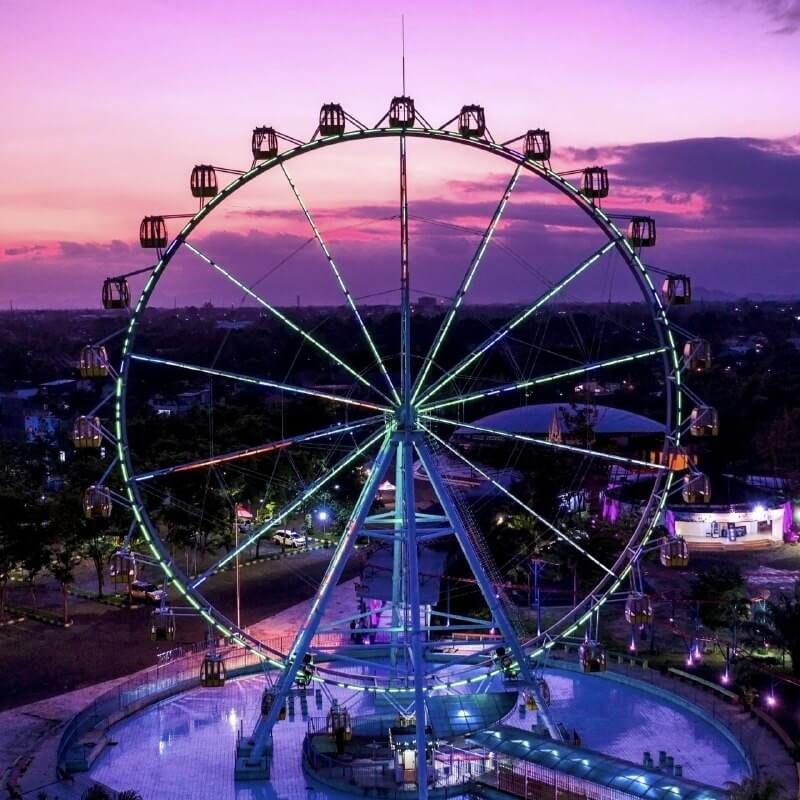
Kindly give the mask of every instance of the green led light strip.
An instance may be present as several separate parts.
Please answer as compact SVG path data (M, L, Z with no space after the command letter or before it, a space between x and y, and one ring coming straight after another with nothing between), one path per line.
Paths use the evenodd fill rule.
M195 596L195 591L182 586L182 579L151 534L150 522L143 510L130 464L125 419L125 397L128 373L133 355L131 349L141 314L164 270L178 249L201 222L239 188L278 165L309 152L337 144L375 138L406 136L454 143L480 150L509 160L541 178L570 198L606 233L610 240L603 248L576 268L497 335L489 347L544 305L600 257L615 247L638 276L644 293L655 309L655 322L665 341L662 350L671 365L670 377L675 390L674 420L670 417L667 428L674 429L674 442L679 443L683 411L680 361L664 305L645 267L626 239L604 212L581 194L578 188L550 169L525 159L523 154L495 143L464 137L455 132L413 128L370 128L316 140L296 146L271 159L259 163L225 187L188 221L167 248L147 279L133 311L123 345L122 364L115 385L115 427L120 470L137 524L149 548L167 576L195 609L204 609L218 631L274 666L281 667L283 663L264 655L264 646L233 626L213 608L204 608ZM556 635L571 635L600 607L631 571L632 565L629 561L622 569L613 587L599 598L568 629ZM657 506L640 539L638 529L634 536L642 548L649 541L673 480L673 472L667 472ZM380 693L387 691L385 687L361 686L315 677L347 688ZM441 379L447 384L470 364L460 365ZM419 406L425 404L441 387L436 382L420 400ZM467 679L434 685L427 690L467 684ZM556 644L552 638L531 654L535 656ZM486 351L480 349L469 357L471 363ZM425 407L429 411L440 407L432 404Z

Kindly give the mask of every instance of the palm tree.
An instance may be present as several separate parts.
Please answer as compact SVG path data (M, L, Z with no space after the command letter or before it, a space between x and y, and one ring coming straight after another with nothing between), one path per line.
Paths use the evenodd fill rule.
M726 787L732 800L783 800L784 796L781 785L774 778L769 778L762 783L750 778L746 778L739 783L733 782L727 782Z
M134 790L131 789L122 791L117 794L117 800L143 800L142 795Z
M98 784L94 784L83 793L81 800L111 800L111 796L106 788Z

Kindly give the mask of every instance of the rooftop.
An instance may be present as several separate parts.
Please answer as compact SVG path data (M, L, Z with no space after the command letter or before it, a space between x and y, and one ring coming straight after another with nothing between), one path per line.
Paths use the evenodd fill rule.
M471 741L493 751L577 777L646 800L724 800L728 797L726 792L681 777L677 777L646 769L641 766L576 746L534 735L518 728L501 725L493 730L484 731L470 735Z
M644 435L659 435L664 433L664 425L647 417L626 410L595 404L588 406L581 404L547 403L523 406L494 413L474 421L470 424L496 429L505 432L525 434L547 434L555 413L563 411L570 415L589 407L596 416L596 422L593 429L596 434L603 435L635 434ZM455 436L475 436L477 432L465 427L456 428Z

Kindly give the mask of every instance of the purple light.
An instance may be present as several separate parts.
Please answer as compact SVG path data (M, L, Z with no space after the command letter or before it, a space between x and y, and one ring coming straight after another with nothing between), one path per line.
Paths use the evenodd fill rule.
M730 680L730 678L728 673L727 671L721 675L721 683L725 685L729 684Z
M777 700L775 696L772 692L767 696L766 701L768 707L773 708L777 705Z

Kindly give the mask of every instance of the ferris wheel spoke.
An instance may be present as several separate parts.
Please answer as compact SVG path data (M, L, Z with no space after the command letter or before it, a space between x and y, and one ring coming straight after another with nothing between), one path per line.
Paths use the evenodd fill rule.
M189 243L184 241L182 245L221 274L271 314L350 374L363 385L383 397L387 402L392 403L391 399L356 370L304 329L298 325L277 308L268 302L260 295L237 278L231 272Z
M429 412L456 405L462 405L466 403L511 392L545 384L552 383L607 368L648 359L665 352L670 348L664 346L630 354L615 357L538 377L501 385L493 388L456 396L440 402L420 406L419 412Z
M496 437L544 447L610 461L620 464L645 468L656 471L670 471L670 467L628 457L548 440L517 433L505 431L481 425L467 423L422 413L421 418L437 423L443 424L457 428L463 428Z
M137 361L185 370L245 383L271 389L275 389L289 393L315 397L329 401L377 411L387 412L391 411L390 407L307 388L217 369L138 353L130 353L130 359Z
M416 380L412 396L413 403L423 388L430 369L443 343L468 290L477 272L486 251L518 180L522 165L518 164L513 173L496 208L466 271L459 287L443 320L429 351L426 356L421 370Z
M424 430L439 443L485 480L489 482L503 494L523 509L534 519L593 563L609 575L616 578L616 573L590 553L583 548L572 538L559 528L537 512L529 505L493 478L484 470L445 440L437 435L429 428L423 425Z
M139 474L133 476L134 481L143 482L161 476L204 468L266 454L318 439L345 434L383 421L383 417L376 415L354 423L344 424L339 423L313 432L292 437L285 438L253 447L244 448L204 459L200 459Z
M616 241L609 241L584 260L536 300L499 329L493 333L471 353L465 357L452 369L433 383L420 399L420 404L426 403L467 369L513 330L527 320L561 292L592 265L615 247Z
M343 295L355 318L380 371L395 402L399 403L400 399L372 337L345 282L341 273L326 244L319 229L314 221L285 165L281 162L280 167L302 211L327 261Z
M327 484L364 454L379 441L385 438L386 432L383 427L378 431L374 433L344 456L331 467L299 493L279 511L254 531L236 547L232 549L208 568L192 582L191 588L195 589L216 572L249 547L256 543L261 537L281 523L290 515L299 509L320 491Z

